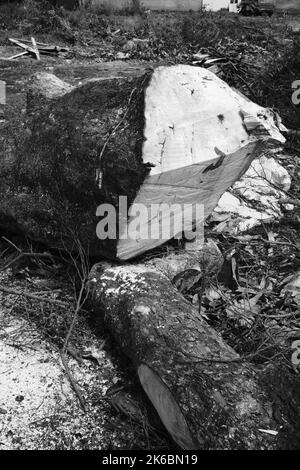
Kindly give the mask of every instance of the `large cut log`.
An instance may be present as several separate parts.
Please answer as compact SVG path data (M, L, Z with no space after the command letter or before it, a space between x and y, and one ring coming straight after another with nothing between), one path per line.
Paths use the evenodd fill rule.
M241 96L208 70L180 65L171 67L163 67L131 76L106 77L84 81L81 85L71 86L52 75L41 73L35 76L28 93L27 113L22 124L10 123L7 144L0 152L0 226L24 233L34 239L46 242L56 248L64 247L72 248L75 240L80 240L85 249L92 255L128 259L155 247L186 230L200 226L216 205L220 197L247 169L253 158L261 154L270 143L284 141L275 115L269 110L260 107ZM201 204L204 210L191 212L186 224L182 224L182 210L185 205ZM107 216L107 208L116 209L116 213ZM109 219L109 230L105 227ZM170 229L164 230L165 223Z
M261 387L257 373L252 366L245 364L234 350L230 348L173 286L167 277L153 268L142 265L134 265L112 266L106 263L95 265L91 271L89 284L91 291L91 297L96 315L101 315L105 324L125 354L132 360L143 388L156 409L162 421L176 443L184 449L254 449L275 448L279 444L276 436L266 434L263 430L272 430L277 429L272 419L272 405Z

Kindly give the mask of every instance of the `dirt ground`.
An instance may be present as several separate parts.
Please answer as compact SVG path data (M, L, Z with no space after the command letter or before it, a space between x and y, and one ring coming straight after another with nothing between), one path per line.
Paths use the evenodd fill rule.
M84 411L72 387L63 365L57 342L58 338L54 331L51 337L51 318L48 324L41 311L38 317L30 313L37 310L36 302L16 302L16 297L0 293L0 383L0 450L45 449L51 450L110 449L175 449L176 447L167 435L155 413L145 398L129 363L119 354L117 346L111 343L110 337L97 323L96 319L82 318L74 330L70 343L70 352L67 357L68 367L82 394L85 404ZM9 270L1 276L1 284L15 289L28 290L33 280L37 293L37 287L48 286L49 295L53 295L53 286L49 275L41 275L34 271L26 272L19 268L17 275ZM66 287L66 296L71 294Z

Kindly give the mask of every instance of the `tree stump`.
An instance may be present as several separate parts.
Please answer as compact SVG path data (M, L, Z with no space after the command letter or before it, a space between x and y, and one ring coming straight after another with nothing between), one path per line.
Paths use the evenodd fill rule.
M184 65L179 65L117 76L107 76L85 81L80 85L72 86L49 74L38 73L32 81L27 100L27 112L23 123L10 123L9 145L5 151L0 152L0 227L20 232L36 240L44 242L55 248L75 249L78 241L93 256L126 260L143 253L186 231L190 232L201 225L217 204L220 197L247 169L253 159L261 154L271 143L284 141L275 115L244 98L208 70ZM197 205L203 209L188 216L186 224L182 224L182 211L185 206L193 207ZM116 212L107 220L107 206ZM108 220L112 229L108 234L106 228Z

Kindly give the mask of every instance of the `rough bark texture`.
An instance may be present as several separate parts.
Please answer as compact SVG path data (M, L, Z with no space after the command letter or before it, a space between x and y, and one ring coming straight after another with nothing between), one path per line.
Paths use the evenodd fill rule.
M111 267L95 264L90 275L90 284L92 300L97 315L103 315L105 324L126 355L133 361L142 385L174 440L184 449L253 449L276 448L278 441L278 437L267 435L258 429L276 429L272 416L271 404L260 385L255 371L252 367L241 362L239 357L205 321L172 285L166 276L144 265Z
M143 110L145 81L149 80L147 73L138 76L95 79L73 88L50 74L41 74L35 78L28 94L27 114L23 124L10 122L10 138L6 139L7 147L1 151L0 172L0 190L1 194L0 225L14 231L20 231L37 240L46 241L56 248L65 247L72 248L75 238L80 239L86 250L93 254L105 253L106 256L114 256L114 242L107 245L96 238L96 207L104 202L118 205L118 195L123 194L127 196L130 204L148 171L147 166L142 162L141 149L143 138L144 117ZM101 165L104 183L100 189L97 177ZM105 153L101 152L105 145ZM117 125L117 131L113 132Z

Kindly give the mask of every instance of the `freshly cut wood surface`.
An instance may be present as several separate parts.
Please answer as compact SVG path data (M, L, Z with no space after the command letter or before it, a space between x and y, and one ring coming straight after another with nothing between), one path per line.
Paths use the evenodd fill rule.
M237 180L241 177L248 168L253 159L260 154L264 145L260 142L251 142L246 146L225 158L221 157L216 157L212 160L151 176L146 178L135 199L133 204L145 206L150 215L145 224L140 226L137 235L124 240L120 239L117 248L117 257L126 260L158 246L181 233L182 229L182 216L184 205L194 206L198 204L199 208L198 217L187 222L185 227L187 231L201 227L206 217L208 217L214 209L223 193ZM152 204L164 204L158 212L151 212ZM135 206L133 205L129 214L128 225L135 221L136 215L130 216L131 212ZM169 232L165 237L164 227L171 227ZM158 232L159 236L152 237L150 232ZM169 206L173 206L171 211Z

